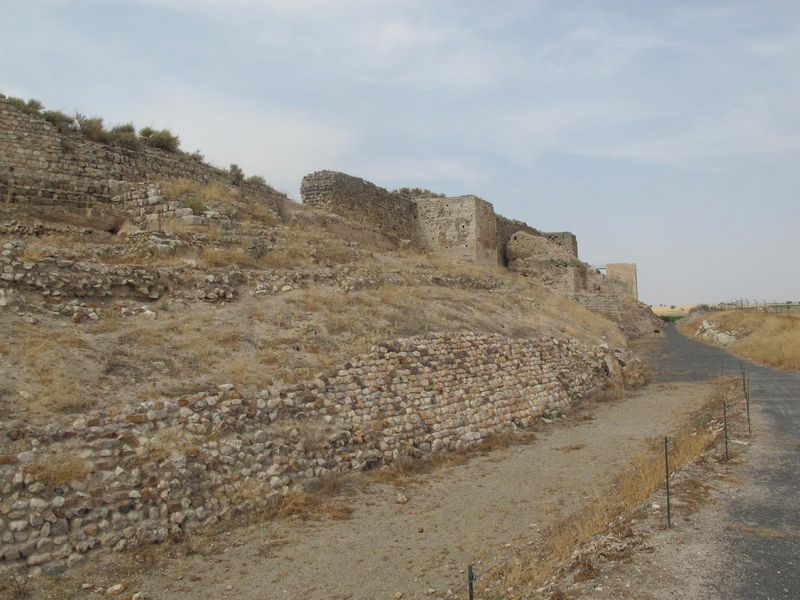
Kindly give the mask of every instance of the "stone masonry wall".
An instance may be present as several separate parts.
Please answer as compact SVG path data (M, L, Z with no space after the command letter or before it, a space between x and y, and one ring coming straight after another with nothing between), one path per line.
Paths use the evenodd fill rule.
M440 198L442 197L417 198L413 200L417 207L418 227L416 238L418 244L425 249L452 260L468 260L483 264L496 265L496 251L497 241L494 214L491 204L475 196L469 196Z
M155 400L111 414L93 413L66 426L0 428L0 566L56 574L91 552L110 552L161 541L245 512L264 509L305 484L336 473L373 468L404 456L464 448L507 428L527 427L546 410L562 411L624 377L626 362L606 347L589 347L575 340L550 337L523 339L465 333L401 340L377 345L372 351L305 384L296 385L272 395L266 391L245 398L229 383L177 400Z
M608 278L621 283L626 294L635 300L638 300L638 292L637 269L635 263L608 263L607 268Z
M408 198L393 194L388 191L362 179L338 172L323 170L305 176L302 181L301 194L304 204L337 214L371 229L398 240L411 240L415 238L417 230L417 206Z
M177 178L205 181L216 180L229 182L229 174L180 152L167 152L143 145L140 149L132 150L118 145L95 142L76 132L62 134L51 124L40 117L24 114L11 105L0 94L0 201L25 205L48 206L84 210L90 210L95 206L107 206L113 197L125 191L127 183L141 183ZM247 193L263 200L273 210L279 211L286 197L272 189L244 183Z

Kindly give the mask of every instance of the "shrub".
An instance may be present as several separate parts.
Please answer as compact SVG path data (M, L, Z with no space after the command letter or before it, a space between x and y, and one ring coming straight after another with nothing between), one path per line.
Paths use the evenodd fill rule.
M199 162L203 162L205 158L204 156L199 149L189 154L190 158L191 158Z
M244 179L244 173L242 169L236 164L231 164L229 170L232 181L235 185L241 185Z
M142 139L149 139L155 132L154 128L149 127L145 127L141 129L140 128L139 134Z
M183 200L183 205L187 208L191 208L194 214L197 215L202 214L206 209L203 203L199 198L195 197L189 197Z
M147 143L154 147L172 152L176 151L179 147L179 136L175 135L170 130L165 129L154 131L149 128L145 128L141 131L145 131L149 134L143 137Z
M22 112L29 115L38 115L44 106L38 101L34 99L30 99L26 102L24 99L15 97L10 97L5 100Z
M111 138L110 134L105 128L102 117L86 117L78 113L76 117L81 133L91 140L101 142L109 142Z
M113 140L128 148L134 149L139 147L140 141L137 137L135 128L132 123L118 125L111 129L110 136Z
M253 176L247 177L245 181L249 184L264 187L268 185L264 177L257 175L251 175Z
M53 110L49 110L42 113L44 119L52 124L62 133L67 133L72 130L76 120L72 117L62 112Z

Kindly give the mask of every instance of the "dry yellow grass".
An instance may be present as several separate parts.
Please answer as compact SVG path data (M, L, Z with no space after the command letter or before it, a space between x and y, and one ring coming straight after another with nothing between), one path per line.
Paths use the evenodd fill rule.
M533 590L545 584L568 559L576 548L607 528L619 516L628 514L648 499L664 482L664 458L662 440L655 440L652 445L635 456L612 490L599 494L580 512L561 519L548 529L541 547L534 551L527 551L500 565L488 574L480 587L482 592L489 585L494 585L502 589L509 588ZM686 422L670 439L670 466L673 471L694 460L713 445L716 439L708 426L712 418L717 417L722 399L730 397L738 391L737 380L728 379L720 382L714 395L697 411Z
M703 319L714 323L719 331L735 331L739 339L731 348L737 353L762 364L783 369L800 370L800 318L789 316L739 310L730 310L701 314L682 321L679 326L681 330L691 335L696 335Z
M77 455L70 452L59 452L50 454L24 466L23 471L33 476L46 485L51 487L63 485L73 481L84 479L89 473L89 469L85 461Z
M213 181L205 183L179 178L180 179L172 179L162 183L161 187L164 198L170 201L177 201L189 198L195 198L208 207L218 208L227 206L241 197L240 190L234 186L225 185L219 182Z

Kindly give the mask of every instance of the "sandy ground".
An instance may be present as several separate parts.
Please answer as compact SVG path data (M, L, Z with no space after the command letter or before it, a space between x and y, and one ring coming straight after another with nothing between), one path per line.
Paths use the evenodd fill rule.
M404 599L441 597L464 592L467 564L474 564L479 574L521 545L535 543L543 529L557 518L581 508L592 494L610 487L614 478L647 441L671 431L712 391L708 384L653 384L629 398L598 404L576 412L572 418L541 428L536 441L479 456L462 465L453 465L397 485L373 483L356 486L356 492L341 499L353 507L352 519L340 521L297 522L278 520L242 528L204 540L192 539L190 555L166 559L146 573L128 572L123 579L110 559L97 559L67 573L54 591L36 590L43 597L92 597L96 592L80 590L82 583L100 587L124 580L127 592L144 591L151 599L225 598L256 599L363 599L394 598L399 591ZM409 498L407 503L397 503L399 491Z

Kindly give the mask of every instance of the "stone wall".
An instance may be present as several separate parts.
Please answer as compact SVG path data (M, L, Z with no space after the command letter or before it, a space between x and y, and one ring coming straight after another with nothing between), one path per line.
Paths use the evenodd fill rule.
M621 312L620 308L621 302L619 295L587 292L578 292L568 295L572 300L588 308L605 316L611 320L618 323L621 321Z
M176 400L155 400L115 413L92 413L65 426L55 423L46 427L0 427L0 565L11 568L28 567L34 572L59 573L92 551L119 551L185 534L198 527L268 507L296 489L336 473L373 468L405 456L465 448L505 429L529 427L545 410L560 411L623 378L632 365L606 347L589 347L573 339L554 338L522 339L464 333L402 340L377 345L372 351L305 384L296 385L271 395L265 391L245 398L228 384Z
M183 178L205 182L215 180L230 183L228 174L182 152L167 152L144 145L134 151L119 145L94 142L77 132L62 134L52 124L37 116L24 114L11 105L0 94L0 202L27 206L67 208L73 210L90 211L95 207L108 207L112 198L125 191L128 184ZM271 188L243 183L245 191L252 196L262 200L277 213L287 198Z
M509 269L535 279L542 285L559 293L566 295L585 290L587 286L587 266L572 255L572 247L563 247L544 235L531 234L521 230L512 235L507 245L506 254Z
M338 172L323 170L304 176L301 186L301 196L304 204L339 215L397 240L414 240L417 232L417 207L411 199L388 191L362 179Z
M623 284L623 288L628 296L634 300L638 300L638 290L637 269L635 263L609 263L607 266L607 275L609 279L619 282Z
M482 264L497 265L496 253L497 239L493 209L491 204L475 196L416 198L412 200L416 205L418 229L415 238L418 245L443 257L453 260L467 260Z
M509 219L500 215L496 215L496 224L498 243L497 251L498 253L498 264L505 266L509 263L506 254L506 248L512 236L517 232L522 231L531 235L541 235L540 231L532 227L521 221Z

